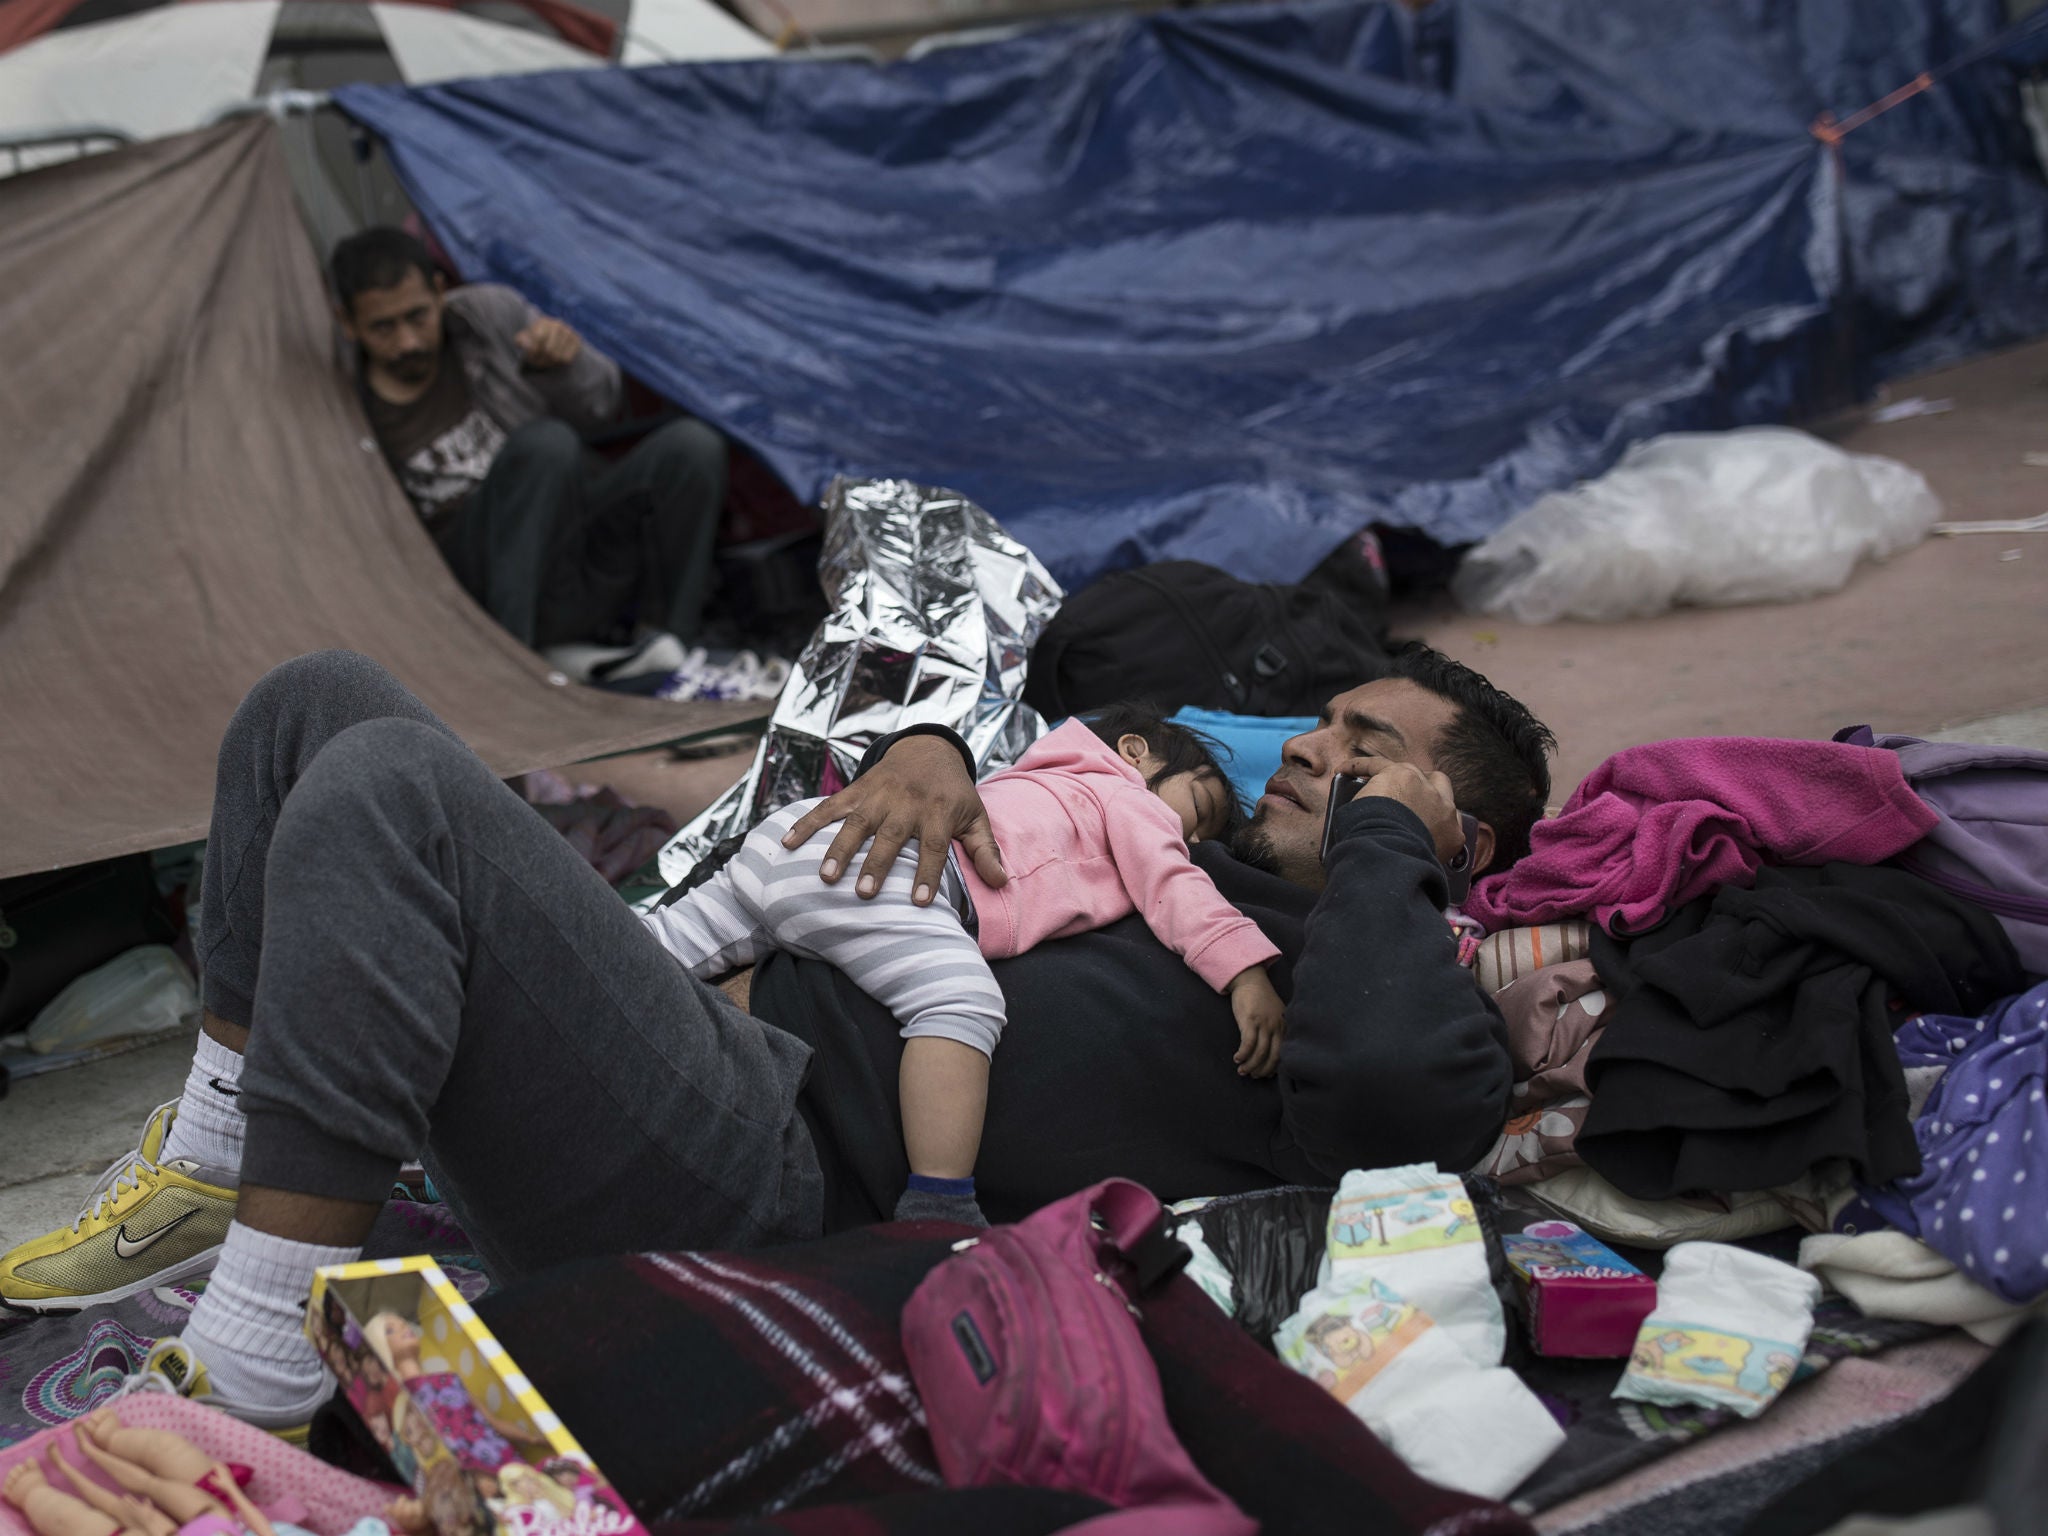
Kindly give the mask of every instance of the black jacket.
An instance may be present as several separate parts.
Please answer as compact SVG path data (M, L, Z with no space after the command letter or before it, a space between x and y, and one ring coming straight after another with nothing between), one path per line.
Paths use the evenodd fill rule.
M2012 944L1992 914L1898 869L1834 863L1818 868L1763 868L1753 889L1729 887L1678 908L1656 930L1623 942L1595 929L1592 958L1612 1000L1607 1026L1586 1067L1593 1101L1575 1145L1586 1162L1628 1195L1655 1199L1687 1192L1759 1190L1795 1180L1824 1159L1846 1158L1873 1184L1918 1171L1920 1164L1892 1030L1911 1012L1974 1015L2023 984Z
M1231 1059L1238 1037L1228 1000L1211 990L1136 917L992 964L1008 1005L1008 1025L993 1060L987 1121L976 1176L980 1203L993 1220L1009 1220L1111 1174L1137 1179L1166 1201L1300 1182L1333 1183L1348 1169L1430 1160L1459 1171L1476 1164L1501 1132L1512 1074L1501 1015L1460 964L1443 914L1445 879L1421 820L1391 800L1368 799L1342 808L1321 895L1245 865L1211 842L1193 848L1194 860L1283 953L1272 975L1289 1013L1279 1075L1261 1082L1238 1077ZM762 963L753 980L752 1012L806 1040L816 1052L801 1100L826 1176L828 1230L886 1218L907 1178L896 1094L901 1044L893 1018L831 967L777 953Z

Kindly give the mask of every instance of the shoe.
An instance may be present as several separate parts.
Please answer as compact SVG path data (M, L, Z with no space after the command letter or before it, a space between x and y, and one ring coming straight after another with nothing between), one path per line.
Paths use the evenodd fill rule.
M778 657L764 658L752 651L742 650L722 660L702 647L690 649L667 683L659 690L657 697L670 702L738 700L764 702L778 699L790 676L792 664Z
M546 648L541 653L548 662L577 682L600 686L647 676L668 676L686 663L686 651L676 636L660 631L647 631L626 647L578 643Z
M139 1369L117 1390L116 1397L143 1392L164 1392L210 1406L254 1427L263 1429L294 1445L304 1446L308 1436L311 1414L304 1410L279 1412L249 1408L222 1397L212 1390L205 1366L182 1337L161 1338L148 1353Z
M237 1206L239 1174L186 1160L158 1161L177 1108L175 1100L152 1112L137 1150L118 1159L99 1180L72 1224L0 1254L0 1305L33 1312L67 1312L118 1301L148 1289L201 1277L212 1270Z

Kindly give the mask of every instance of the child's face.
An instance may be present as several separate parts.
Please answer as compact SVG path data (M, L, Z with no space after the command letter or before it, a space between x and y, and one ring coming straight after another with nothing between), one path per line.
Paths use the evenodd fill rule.
M1192 845L1221 834L1226 822L1228 787L1213 773L1202 771L1185 771L1160 781L1153 791L1180 816L1185 840ZM1139 765L1139 771L1148 777L1161 766L1156 759Z

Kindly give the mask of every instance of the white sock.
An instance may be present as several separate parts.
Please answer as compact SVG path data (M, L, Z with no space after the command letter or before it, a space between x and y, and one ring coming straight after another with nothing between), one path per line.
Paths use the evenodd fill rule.
M1472 1203L1460 1179L1428 1163L1366 1171L1354 1170L1345 1174L1329 1214L1325 1263L1319 1285L1338 1288L1370 1280L1378 1280L1425 1313L1482 1368L1500 1365L1507 1335L1500 1300L1491 1283L1485 1245Z
M212 1390L230 1406L289 1417L300 1409L307 1418L332 1389L324 1365L302 1329L314 1269L360 1258L361 1246L334 1247L298 1242L262 1233L235 1221L230 1225L220 1258L182 1336L207 1370Z
M246 1122L239 1103L240 1055L202 1032L175 1116L161 1151L160 1160L188 1159L213 1170L240 1171Z

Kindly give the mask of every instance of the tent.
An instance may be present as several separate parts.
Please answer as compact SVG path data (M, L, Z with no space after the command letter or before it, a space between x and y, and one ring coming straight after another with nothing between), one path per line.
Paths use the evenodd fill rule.
M576 688L510 639L460 591L374 448L356 398L338 370L318 264L295 212L276 126L256 118L114 151L0 182L0 292L7 296L9 363L0 377L0 847L0 876L50 869L205 835L218 739L242 693L272 665L306 651L345 646L384 662L506 775L685 737L759 714L758 705L670 705Z
M1852 399L1876 378L2048 331L2048 195L1997 38L1999 0L1739 0L1690 8L1656 0L1440 0L1416 17L1400 4L1300 1L1052 26L899 64L712 64L337 93L341 107L380 136L414 200L465 275L509 282L590 335L657 388L753 447L804 497L838 474L904 476L957 489L989 509L1070 587L1119 564L1193 557L1261 578L1292 579L1368 520L1416 528L1448 545L1478 540L1543 493L1607 469L1631 443L1661 432L1788 420ZM1843 117L1929 69L1975 61L1831 147L1810 130L1824 110Z

